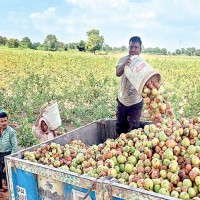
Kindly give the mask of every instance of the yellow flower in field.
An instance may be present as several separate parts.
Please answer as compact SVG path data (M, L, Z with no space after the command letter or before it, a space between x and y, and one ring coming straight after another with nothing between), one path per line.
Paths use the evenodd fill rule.
M183 114L184 113L184 109L182 107L179 111L180 114Z
M73 102L69 102L67 99L64 104L65 108L70 110L75 108L75 106Z
M84 107L87 109L91 107L91 104L85 103L84 102Z

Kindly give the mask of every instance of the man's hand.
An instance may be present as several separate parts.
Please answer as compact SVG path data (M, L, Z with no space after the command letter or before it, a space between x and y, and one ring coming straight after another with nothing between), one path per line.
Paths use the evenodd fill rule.
M6 168L4 166L3 173L6 173Z
M130 57L127 57L123 64L124 68L126 65L130 65L131 61L132 61Z
M131 61L130 55L129 57L128 55L125 59L124 57L122 61L121 59L117 66L116 71L116 75L119 77L124 73L124 69L126 65L130 65Z

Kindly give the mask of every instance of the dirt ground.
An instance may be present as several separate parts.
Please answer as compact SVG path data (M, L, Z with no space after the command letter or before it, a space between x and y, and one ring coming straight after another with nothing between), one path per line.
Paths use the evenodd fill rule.
M0 200L9 200L8 196L8 192L4 192L0 191Z

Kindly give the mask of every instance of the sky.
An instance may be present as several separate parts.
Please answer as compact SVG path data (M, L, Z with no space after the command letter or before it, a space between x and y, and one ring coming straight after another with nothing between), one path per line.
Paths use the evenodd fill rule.
M38 42L43 43L48 34L54 34L59 41L66 43L85 41L87 40L87 31L94 29L98 29L104 38L106 44L112 47L128 46L129 39L133 36L139 36L141 37L144 48L153 47L165 48L169 51L175 51L176 49L194 47L200 50L200 0L0 0L0 35L9 39L14 38L21 40L25 37L29 37L32 42Z

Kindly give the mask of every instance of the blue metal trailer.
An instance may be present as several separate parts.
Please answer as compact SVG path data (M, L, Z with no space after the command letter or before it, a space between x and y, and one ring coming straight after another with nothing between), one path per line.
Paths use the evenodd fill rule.
M41 144L39 144L8 156L5 159L9 191L9 199L12 200L16 199L21 200L84 200L82 199L91 200L131 200L148 199L152 200L165 199L174 200L177 198L174 198L138 188L132 188L126 185L116 183L114 179L108 179L108 177L98 179L84 175L80 175L75 173L48 166L22 159L25 151L33 151L39 148ZM72 140L79 140L89 145L102 143L108 138L114 138L115 128L115 120L103 119L89 124L69 132L45 143L45 144L49 144L53 141L61 145L68 143ZM141 122L141 126L144 126L145 122Z

